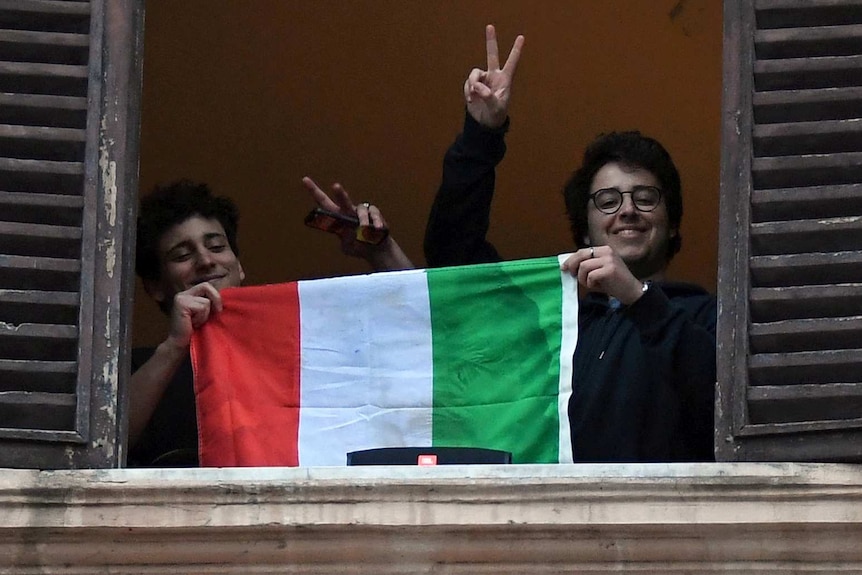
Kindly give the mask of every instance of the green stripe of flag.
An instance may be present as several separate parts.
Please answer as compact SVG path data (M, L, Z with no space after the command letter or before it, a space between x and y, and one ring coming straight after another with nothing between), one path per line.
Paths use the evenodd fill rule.
M561 277L557 257L551 257L466 267L427 270L431 312L434 375L433 444L444 446L462 446L464 437L474 438L471 446L512 451L514 462L559 462L560 412L559 403L562 300Z

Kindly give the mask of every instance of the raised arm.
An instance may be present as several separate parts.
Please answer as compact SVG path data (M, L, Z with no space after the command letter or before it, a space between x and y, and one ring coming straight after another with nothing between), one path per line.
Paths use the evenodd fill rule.
M333 184L331 196L327 194L309 177L303 177L302 182L319 208L359 218L359 226L365 226L380 230L389 228L379 208L371 203L365 202L357 205L352 202L347 191L338 183ZM375 271L386 271L414 268L413 264L390 234L381 243L374 245L359 241L355 234L346 229L339 234L342 252L346 255L365 259Z
M495 28L489 24L486 28L487 69L472 69L464 85L464 93L467 112L463 130L444 157L442 181L430 213L424 241L424 252L429 266L460 265L496 261L501 259L493 245L485 239L489 226L490 209L495 186L495 168L506 153L504 135L508 128L508 113L512 83L524 42L523 36L517 36L504 67L500 68Z

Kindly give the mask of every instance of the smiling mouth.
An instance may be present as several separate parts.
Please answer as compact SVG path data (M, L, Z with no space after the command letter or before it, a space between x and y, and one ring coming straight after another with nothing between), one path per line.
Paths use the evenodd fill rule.
M214 282L223 279L226 275L218 275L214 276L210 276L202 278L197 279L193 281L193 285L198 285L202 283L209 282Z

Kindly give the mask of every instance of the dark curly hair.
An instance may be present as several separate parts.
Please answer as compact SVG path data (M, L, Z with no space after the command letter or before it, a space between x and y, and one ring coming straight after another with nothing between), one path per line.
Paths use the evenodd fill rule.
M668 262L681 248L681 236L679 232L683 209L680 177L678 171L666 149L655 139L641 135L639 131L626 131L603 134L596 138L586 149L581 167L576 170L563 189L563 193L571 230L575 244L579 248L588 247L584 239L588 234L588 206L591 184L597 172L608 163L616 162L626 166L640 168L650 172L658 179L666 205L670 227L676 229L677 233L669 239L667 258Z
M236 205L229 197L215 196L207 184L182 179L166 185L157 185L150 194L141 198L137 221L136 272L143 280L159 280L161 275L161 268L159 254L159 243L163 235L174 226L194 216L218 220L224 229L229 244L234 253L239 256L237 237L239 211Z

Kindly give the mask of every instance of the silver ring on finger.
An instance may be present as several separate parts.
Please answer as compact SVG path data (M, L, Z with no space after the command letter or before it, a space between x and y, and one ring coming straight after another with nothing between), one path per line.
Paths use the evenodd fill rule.
M595 256L594 246L593 248L591 245L590 250L590 258L594 258Z
M370 209L371 204L368 202L364 202L360 204L367 210Z

